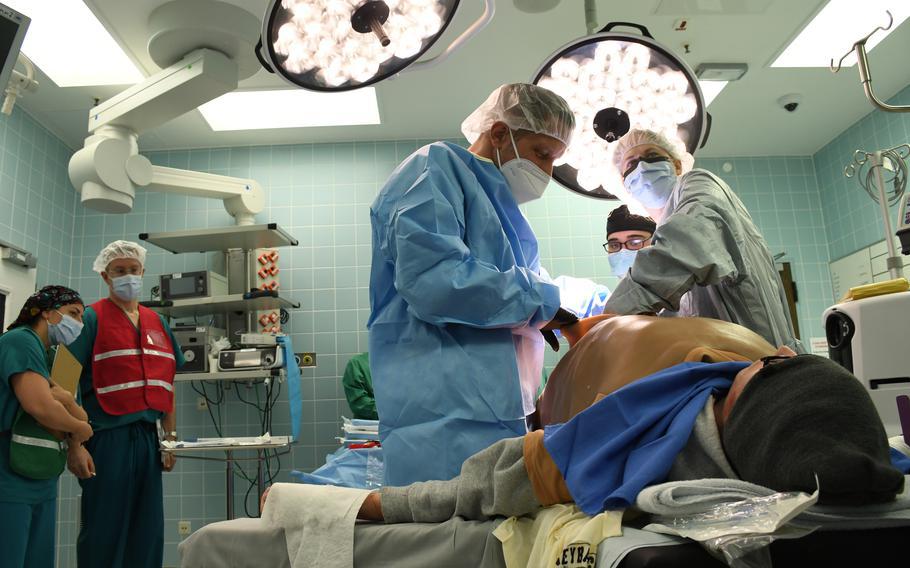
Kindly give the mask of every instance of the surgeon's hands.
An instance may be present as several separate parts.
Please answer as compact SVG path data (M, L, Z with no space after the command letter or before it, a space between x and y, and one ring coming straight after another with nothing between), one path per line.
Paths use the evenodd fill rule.
M71 473L80 479L87 479L95 476L95 467L93 459L87 449L80 444L70 443L67 453L67 467Z
M580 319L575 323L560 329L560 333L566 338L571 348L596 325L601 322L616 316L618 314L601 314L601 315Z
M573 313L560 307L556 313L553 319L541 329L541 333L546 341L554 351L559 351L559 342L554 332L557 329L562 330L567 326L573 325L579 321L577 316Z

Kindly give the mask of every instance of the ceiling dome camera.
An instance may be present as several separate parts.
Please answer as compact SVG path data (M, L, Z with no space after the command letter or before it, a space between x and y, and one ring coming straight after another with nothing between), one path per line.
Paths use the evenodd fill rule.
M802 97L800 94L792 93L783 96L779 98L777 102L782 108L791 113L797 110L802 101Z

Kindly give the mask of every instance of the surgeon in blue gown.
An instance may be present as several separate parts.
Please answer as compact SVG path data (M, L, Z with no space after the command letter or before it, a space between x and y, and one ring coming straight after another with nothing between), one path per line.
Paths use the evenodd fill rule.
M561 305L559 287L540 269L537 239L518 205L541 196L551 179L553 164L565 151L575 126L572 112L563 98L533 84L502 85L461 125L471 147L467 149L442 141L425 146L406 159L393 173L371 207L372 263L370 290L369 348L388 486L456 476L465 458L501 439L526 433L525 416L534 411L535 395L540 382L544 348L540 328L559 326L552 322ZM581 302L589 312L596 302Z

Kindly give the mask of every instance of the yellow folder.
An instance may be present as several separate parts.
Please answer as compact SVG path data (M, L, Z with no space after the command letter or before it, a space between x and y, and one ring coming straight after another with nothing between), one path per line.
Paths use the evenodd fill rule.
M51 377L54 382L75 396L77 391L79 381L82 371L82 365L64 345L58 345L51 372Z

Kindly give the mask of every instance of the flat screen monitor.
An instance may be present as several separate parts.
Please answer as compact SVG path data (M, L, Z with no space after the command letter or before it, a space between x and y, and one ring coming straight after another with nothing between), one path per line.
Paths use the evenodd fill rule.
M0 66L0 96L4 92L8 84L11 73L16 64L22 43L27 29L30 23L30 18L0 3Z

